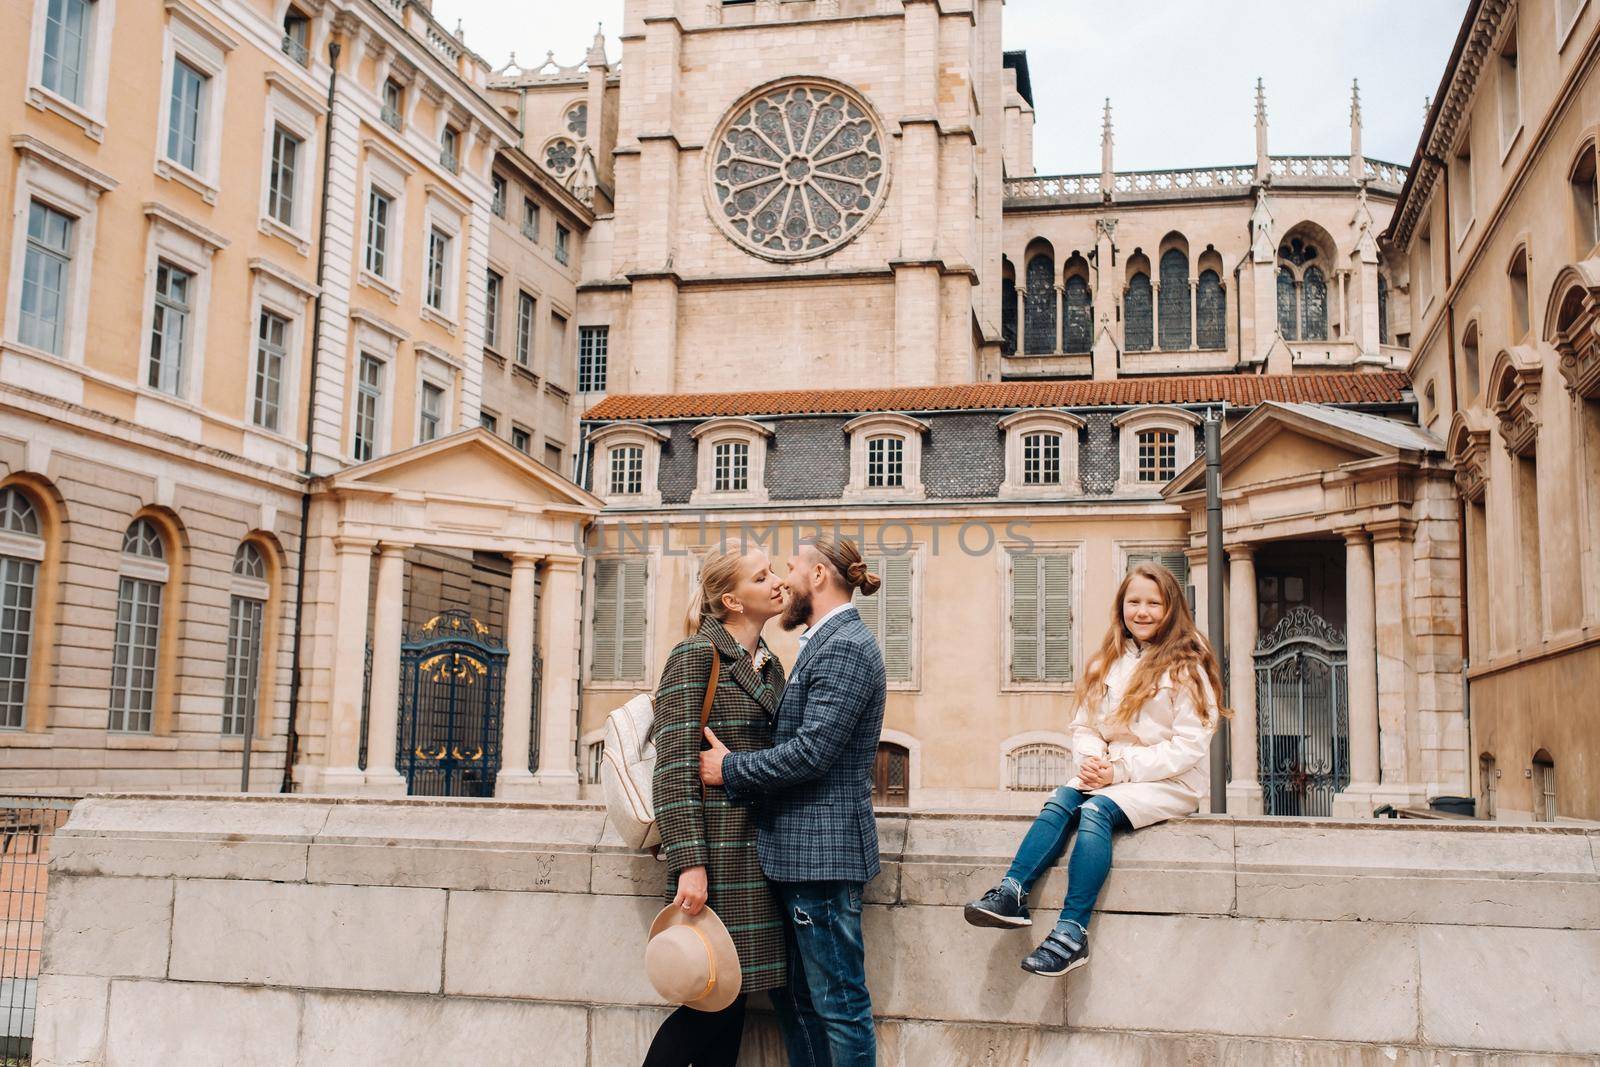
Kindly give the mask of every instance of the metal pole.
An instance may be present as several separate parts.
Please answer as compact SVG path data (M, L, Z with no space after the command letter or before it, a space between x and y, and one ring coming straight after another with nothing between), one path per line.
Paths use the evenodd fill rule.
M1229 670L1224 625L1224 561L1221 493L1221 412L1212 409L1203 425L1206 462L1208 618L1208 636L1224 670L1224 689L1228 687L1227 674ZM1211 812L1226 813L1226 787L1228 776L1227 759L1230 749L1228 721L1222 718L1213 737L1210 758L1211 782ZM1225 702L1225 694L1218 694L1219 702Z

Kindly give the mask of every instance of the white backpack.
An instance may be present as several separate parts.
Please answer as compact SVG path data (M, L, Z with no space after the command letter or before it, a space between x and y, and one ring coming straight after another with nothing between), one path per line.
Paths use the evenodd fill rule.
M655 713L651 693L639 693L609 715L604 729L600 775L609 821L631 849L656 851L660 845L660 835L653 800L653 777L657 759L656 747L650 737ZM720 674L720 657L713 648L711 676L702 702L700 721L702 734L707 723Z

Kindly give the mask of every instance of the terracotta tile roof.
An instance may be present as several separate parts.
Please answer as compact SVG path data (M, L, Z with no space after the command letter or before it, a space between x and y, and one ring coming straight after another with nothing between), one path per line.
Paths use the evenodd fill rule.
M587 411L584 419L602 421L687 419L732 416L835 414L882 411L929 411L975 409L1003 409L1217 403L1248 407L1269 400L1294 403L1352 404L1399 404L1410 380L1401 372L1356 373L1346 372L1290 375L1224 375L1130 378L1104 381L1011 382L899 388L762 391L728 393L612 395Z

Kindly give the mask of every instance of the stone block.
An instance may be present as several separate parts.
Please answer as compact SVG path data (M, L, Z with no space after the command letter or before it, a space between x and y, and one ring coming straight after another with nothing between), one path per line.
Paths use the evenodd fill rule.
M314 883L383 886L428 887L446 889L492 889L584 893L590 888L590 855L580 852L562 852L526 846L498 848L485 845L399 842L391 841L362 843L316 843L310 847L306 879Z
M1600 1058L1600 932L1520 929L1482 926L1419 927L1422 1034L1428 1044L1472 1048L1501 1048Z
M875 1013L889 1016L1057 1026L1065 1022L1066 982L1043 982L1019 969L1020 960L1035 946L1030 931L998 931L968 926L954 908L911 905L891 908L871 906L865 909L864 924L869 982Z
M1094 963L1071 978L1067 1021L1073 1028L1148 1029L1158 1019L1161 1031L1305 1039L1411 1043L1418 1035L1416 928L1376 923L1287 922L1203 917L1106 914L1094 925ZM1189 980L1166 983L1150 979L1161 974L1191 976ZM1234 964L1240 969L1229 978L1225 970Z
M160 878L114 878L61 875L51 877L47 899L42 970L46 973L64 975L158 977L166 975L173 911L173 881Z
M1271 918L1347 920L1600 929L1600 876L1596 876L1589 843L1581 830L1560 829L1540 834L1495 827L1448 825L1442 828L1400 828L1400 824L1339 825L1321 821L1240 822L1236 830L1238 914Z
M37 1067L88 1067L102 1063L105 1043L110 980L102 977L44 974L39 978L35 1004L35 1020L31 1062Z
M508 1064L537 1063L541 1067L587 1067L590 1062L624 1064L630 1060L588 1058L587 1012L583 1006L385 994L307 993L301 1022L297 1063L325 1067L365 1067L372 1064Z
M296 1063L296 1036L300 1021L300 993L271 989L176 982L118 981L112 987L105 1053L105 1067L144 1067L148 1065L183 1065L187 1067L287 1067Z
M459 995L588 1001L603 1005L661 1004L639 965L619 965L619 961L641 961L650 920L662 908L659 898L484 891L450 892L448 936L446 940L444 992Z
M643 1063L648 1049L660 1024L672 1012L670 1007L594 1007L589 1012L589 1036L590 1062L595 1065L604 1064L629 1065ZM747 1019L745 1042L739 1062L757 1064L763 1061L751 1056L752 1020Z
M629 850L620 850L615 852L599 851L591 856L591 891L601 895L657 897L663 893L667 877L667 865L649 854L636 853Z
M397 887L319 885L193 880L179 883L173 909L175 918L170 975L176 980L254 983L272 986L438 992L441 980L446 898L445 891Z

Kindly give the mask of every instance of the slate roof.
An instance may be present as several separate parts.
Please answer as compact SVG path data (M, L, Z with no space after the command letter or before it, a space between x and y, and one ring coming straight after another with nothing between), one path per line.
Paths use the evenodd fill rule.
M1409 378L1402 372L1385 371L1275 375L1215 375L1124 378L1104 381L1007 382L896 388L611 395L587 411L583 418L594 421L691 419L727 416L762 416L859 413L882 411L916 412L1042 408L1123 407L1146 404L1188 404L1221 403L1248 408L1270 400L1289 404L1392 405L1408 403Z

